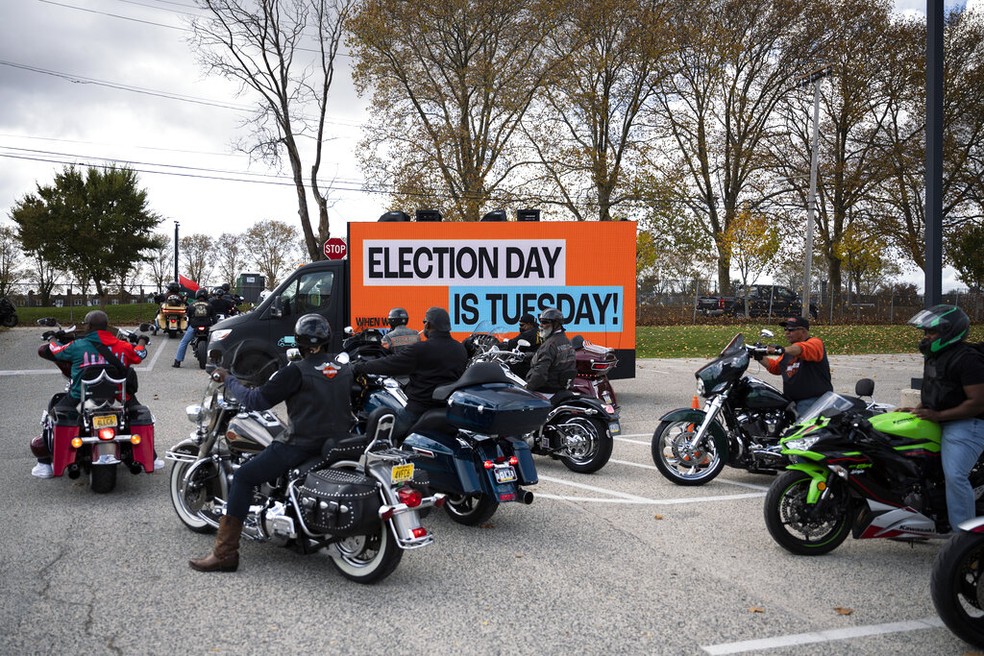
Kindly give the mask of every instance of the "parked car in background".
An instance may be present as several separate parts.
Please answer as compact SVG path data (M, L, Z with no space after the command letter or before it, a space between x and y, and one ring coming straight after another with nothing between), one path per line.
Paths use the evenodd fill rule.
M799 316L803 307L799 295L789 288L781 285L749 285L746 292L745 287L739 285L734 287L734 294L730 296L703 296L698 298L697 311L709 316L746 316L746 297L749 317L771 316ZM810 317L817 318L817 305L811 302L809 309Z

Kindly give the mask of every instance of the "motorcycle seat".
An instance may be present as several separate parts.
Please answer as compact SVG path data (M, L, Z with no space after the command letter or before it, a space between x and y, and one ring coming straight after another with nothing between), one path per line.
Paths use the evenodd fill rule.
M487 383L503 383L512 384L513 382L505 373L499 364L491 362L479 362L469 367L457 381L438 387L434 390L432 398L438 401L446 401L454 391L465 387Z
M409 433L418 433L424 435L442 434L452 436L457 433L457 429L448 421L446 408L436 408L425 411L409 429Z
M343 460L358 460L364 452L368 442L365 435L350 435L349 437L338 440L327 440L320 454L313 455L294 468L295 475L301 476L316 469L325 467Z

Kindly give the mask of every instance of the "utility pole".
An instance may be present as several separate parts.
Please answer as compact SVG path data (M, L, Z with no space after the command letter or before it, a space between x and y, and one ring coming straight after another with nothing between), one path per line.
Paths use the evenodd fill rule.
M174 282L180 284L179 279L179 223L176 219L174 222Z
M805 255L804 272L801 307L801 316L809 319L809 313L812 282L812 267L815 218L816 195L818 160L820 81L831 73L831 67L824 65L805 76L797 86L799 89L814 84L813 131L812 137L810 183L807 210L807 220L805 240Z

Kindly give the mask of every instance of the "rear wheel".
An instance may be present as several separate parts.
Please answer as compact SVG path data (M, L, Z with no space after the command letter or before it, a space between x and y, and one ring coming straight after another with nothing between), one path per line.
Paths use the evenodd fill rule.
M960 638L977 647L984 647L984 550L984 535L962 532L950 540L939 552L934 562L931 578L931 597L938 613L948 628Z
M565 420L552 427L560 434L563 447L559 453L560 460L568 469L580 473L592 473L601 469L611 457L614 442L608 432L607 425L601 420L578 416L568 416Z
M94 464L90 466L90 486L94 493L109 493L115 488L117 476L117 464L110 465L106 464L98 465Z
M207 355L206 351L207 347L207 344L205 340L200 340L197 344L195 348L195 354L199 364L200 369L205 369L207 362Z
M725 464L723 453L719 453L709 429L705 434L703 439L698 443L693 443L694 436L699 425L699 421L663 421L658 426L654 433L651 443L651 454L655 465L663 476L676 484L684 486L695 486L702 485L714 479L722 470Z
M212 489L218 484L216 466L210 462L205 462L196 467L189 479L185 480L190 469L197 462L175 461L172 465L169 480L170 497L174 508L180 520L193 532L205 534L214 532L215 528L201 517L200 511L208 508L214 499ZM190 450L186 455L195 455Z
M791 470L785 472L774 480L767 493L764 506L765 523L770 534L776 542L789 551L798 555L821 555L836 549L848 536L853 518L847 491L842 484L835 484L828 488L830 496L824 500L822 506L806 504L807 495L813 477L801 471Z
M477 496L461 495L448 495L444 507L450 518L457 523L469 526L475 526L487 521L493 516L499 505L498 501L487 495L482 494Z

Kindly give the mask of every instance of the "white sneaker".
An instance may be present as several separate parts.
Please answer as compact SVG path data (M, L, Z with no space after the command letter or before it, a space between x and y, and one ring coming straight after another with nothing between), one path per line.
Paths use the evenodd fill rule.
M46 479L53 477L53 465L38 462L33 468L31 474L35 477Z
M164 469L165 465L165 463L162 459L158 458L156 458L154 462L154 472Z

